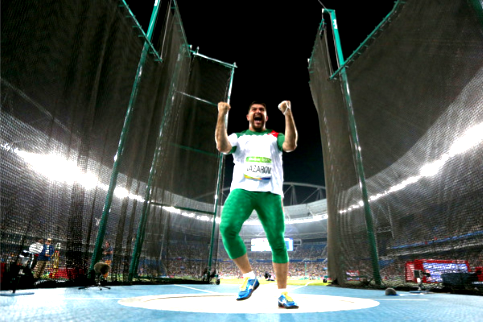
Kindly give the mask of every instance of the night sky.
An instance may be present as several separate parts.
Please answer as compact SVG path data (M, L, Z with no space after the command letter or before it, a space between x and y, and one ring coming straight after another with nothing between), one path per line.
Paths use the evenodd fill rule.
M229 63L235 63L239 67L235 70L229 119L228 133L243 131L248 127L246 117L248 105L255 100L267 102L269 119L266 127L283 133L285 125L283 116L276 106L283 100L291 100L293 113L299 136L298 147L295 151L284 155L285 182L295 182L325 185L318 118L309 87L308 59L310 58L315 39L322 17L322 5L318 0L288 1L207 1L177 0L188 41L195 51L198 46L200 54ZM377 6L372 2L323 0L323 5L327 8L336 10L340 37L345 59L355 50L393 8L394 1L379 2ZM130 5L136 17L146 29L153 8L144 0L141 8L139 3ZM227 159L225 186L229 186L231 180L232 156ZM330 17L326 13L323 18L328 22Z

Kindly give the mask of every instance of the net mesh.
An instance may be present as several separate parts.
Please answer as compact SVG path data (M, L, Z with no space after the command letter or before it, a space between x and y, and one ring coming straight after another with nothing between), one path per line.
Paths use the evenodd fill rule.
M434 264L424 266L422 271L429 274L423 281L442 284L441 274L477 272L483 265L483 213L481 157L483 145L483 96L483 33L480 4L469 1L407 1L403 4L397 3L389 18L366 44L346 70L372 215L381 276L385 283L395 285L417 282L414 276L407 276L407 266L419 260ZM311 92L318 111L322 137L329 219L328 226L328 249L330 276L342 285L359 284L374 277L361 193L352 146L348 115L340 74L333 80L329 79L334 72L330 60L330 45L324 25L316 40L310 66ZM466 269L450 267L458 260L467 261Z
M74 281L84 278L91 262L117 150L143 47L144 39L123 2L106 0L97 2L71 1L67 4L53 1L38 3L1 1L1 34L2 61L1 80L1 167L1 251L2 271L19 264L20 253L38 238L52 238L55 252L41 278ZM163 6L154 37L159 45L162 63L153 55L147 55L137 87L137 98L132 102L133 112L122 154L116 186L103 240L111 243L113 254L108 281L127 281L146 191L152 191L144 239L135 275L153 280L163 276L198 279L202 267L208 266L220 160L213 141L217 113L216 102L227 100L232 67L191 52L187 44L179 11L174 1ZM189 209L190 213L173 210L172 206ZM205 221L193 220L191 216L199 217ZM150 173L153 179L147 190ZM216 244L212 256L216 261ZM110 260L103 254L102 260Z

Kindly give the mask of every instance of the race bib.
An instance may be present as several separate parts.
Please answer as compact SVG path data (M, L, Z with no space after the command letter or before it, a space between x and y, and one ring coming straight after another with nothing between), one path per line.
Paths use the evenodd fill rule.
M244 174L245 178L253 180L270 180L271 178L272 166L272 162L271 158L250 156L245 158L245 170Z

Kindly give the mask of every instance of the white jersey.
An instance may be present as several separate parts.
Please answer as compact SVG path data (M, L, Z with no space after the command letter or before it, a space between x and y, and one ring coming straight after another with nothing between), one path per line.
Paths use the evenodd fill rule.
M29 252L33 254L40 254L42 252L43 248L43 244L37 242L29 246Z
M231 191L238 188L251 191L269 192L283 196L283 173L282 150L282 145L285 139L284 134L269 130L261 132L255 132L248 130L243 132L231 134L228 139L233 148L229 153L233 154L234 162L234 167Z

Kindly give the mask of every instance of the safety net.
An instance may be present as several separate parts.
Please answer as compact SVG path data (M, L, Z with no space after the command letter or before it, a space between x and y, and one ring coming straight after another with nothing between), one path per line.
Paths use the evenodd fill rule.
M331 36L336 33L323 20L317 35L309 68L311 93L318 112L322 140L327 192L328 222L328 267L331 279L341 285L375 285L476 288L483 284L483 176L482 168L483 128L483 11L480 1L410 1L396 1L394 8L376 29L348 59L345 65L335 71L333 60L337 46Z
M199 281L204 270L216 260L218 235L213 228L222 167L213 139L217 117L217 102L229 100L234 66L204 56L191 50L187 42L178 7L174 0L160 6L151 43L124 0L80 1L74 0L67 3L58 1L36 2L1 1L1 47L2 51L0 128L1 240L2 288L10 287L13 282L26 286L52 281L83 283L98 260L111 266L106 278L109 282L160 281L163 277ZM53 251L45 268L37 268L41 258L30 246L42 238L41 245L50 237Z

